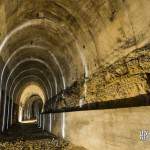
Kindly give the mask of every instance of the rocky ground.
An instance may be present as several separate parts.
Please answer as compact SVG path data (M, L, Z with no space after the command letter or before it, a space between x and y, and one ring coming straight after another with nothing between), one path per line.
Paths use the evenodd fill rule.
M1 135L0 142L0 150L85 150L82 148L73 146L72 144L64 140L46 132L38 128L37 127L35 124L26 124L22 125L18 124L14 126L9 130L9 131L4 134L6 135Z

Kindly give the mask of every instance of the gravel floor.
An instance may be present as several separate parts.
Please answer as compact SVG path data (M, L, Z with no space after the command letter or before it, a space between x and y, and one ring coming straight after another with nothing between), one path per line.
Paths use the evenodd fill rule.
M55 136L39 129L37 127L35 124L26 124L24 125L18 124L9 129L5 134L0 136L0 150L85 150L84 148L78 147L73 146L72 144L60 138L58 138Z

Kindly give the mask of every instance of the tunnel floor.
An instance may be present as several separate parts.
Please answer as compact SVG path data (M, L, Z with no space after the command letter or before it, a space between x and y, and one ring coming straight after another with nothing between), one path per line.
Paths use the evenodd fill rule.
M66 141L53 135L54 134L49 134L49 133L38 128L36 124L30 124L32 123L26 124L20 124L18 123L10 128L4 135L1 135L0 140L0 150L84 150L83 148L77 147Z

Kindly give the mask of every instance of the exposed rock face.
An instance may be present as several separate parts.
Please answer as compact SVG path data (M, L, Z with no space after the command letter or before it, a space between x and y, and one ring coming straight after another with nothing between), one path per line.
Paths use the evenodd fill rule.
M131 53L125 57L124 57L119 61L116 62L112 65L105 69L105 71L100 72L90 80L87 84L88 84L88 91L90 97L90 94L93 98L89 97L89 102L91 98L95 101L103 101L119 99L134 97L138 95L146 94L149 90L149 83L147 75L149 72L150 63L149 62L149 47L144 47L144 48L136 50ZM91 94L90 90L91 92L94 86L96 92L92 92ZM88 95L87 98L88 100Z
M83 97L83 105L98 102L113 100L122 99L133 97L140 95L148 94L150 90L149 80L150 66L150 49L149 45L148 45L140 49L137 49L127 55L120 60L117 61L112 65L106 68L100 68L100 71L99 71L92 76L88 81L84 81L80 83L78 83L69 90L68 94L65 94L63 102L65 101L65 103L60 103L61 106L58 108L65 107L74 107L79 106L80 101ZM85 89L86 91L86 96L85 93ZM86 83L86 88L85 86Z

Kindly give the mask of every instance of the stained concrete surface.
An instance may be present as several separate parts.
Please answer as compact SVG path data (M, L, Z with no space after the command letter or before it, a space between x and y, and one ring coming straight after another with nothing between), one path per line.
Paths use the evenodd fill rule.
M141 141L140 137L140 133L142 130L146 130L150 132L150 109L149 105L144 107L136 107L116 109L102 110L81 111L77 112L71 112L65 113L64 118L64 120L62 120L62 113L56 113L52 120L52 133L56 135L61 135L63 129L62 126L62 122L64 127L65 138L69 140L72 143L79 146L82 146L88 150L121 150L149 150L150 148L150 140ZM46 123L48 126L48 121Z

